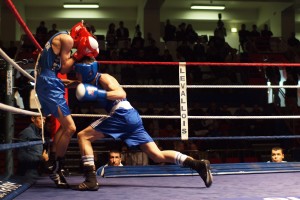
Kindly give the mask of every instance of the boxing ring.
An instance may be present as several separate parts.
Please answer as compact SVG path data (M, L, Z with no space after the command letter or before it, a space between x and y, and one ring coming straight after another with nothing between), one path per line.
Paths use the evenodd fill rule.
M31 145L41 144L45 141L17 142L12 141L11 130L7 130L5 144L0 144L0 152L6 152L5 173L0 175L0 199L18 199L22 200L37 199L65 199L69 198L78 199L143 199L147 200L160 199L187 199L192 200L196 199L219 200L295 200L300 199L299 187L300 183L300 162L272 163L260 162L246 163L220 163L211 165L214 178L213 186L206 188L199 176L192 170L173 165L163 165L107 167L105 171L104 177L98 177L101 188L96 192L85 192L68 189L57 189L54 184L47 176L43 176L36 180L15 176L13 172L13 150ZM206 141L220 141L225 142L229 140L235 142L260 140L292 140L300 138L298 134L288 135L237 136L203 137L189 137L189 126L190 120L217 120L224 119L228 120L281 119L300 119L299 115L265 116L188 116L188 89L208 89L231 88L254 89L299 88L299 85L282 86L276 85L188 85L186 75L186 68L195 66L208 67L212 66L225 67L300 67L299 63L219 63L203 62L199 63L165 62L97 61L101 64L137 65L169 67L178 67L179 84L175 85L121 85L125 88L148 89L178 89L180 116L142 115L144 119L175 120L180 120L180 137L162 138L153 138L157 140L168 140L191 141L195 140ZM0 103L0 110L6 113L8 124L15 114L38 116L42 113L31 112L8 105ZM13 67L34 82L33 77L26 72L0 49L0 55ZM18 14L11 1L6 0L6 2L28 35L32 35ZM13 79L11 75L11 70L8 70L7 83L7 95L11 97L13 88ZM71 186L77 184L83 180L82 176L72 175L65 178ZM73 113L72 117L100 117L106 114L81 114ZM30 37L37 49L42 50L34 38Z

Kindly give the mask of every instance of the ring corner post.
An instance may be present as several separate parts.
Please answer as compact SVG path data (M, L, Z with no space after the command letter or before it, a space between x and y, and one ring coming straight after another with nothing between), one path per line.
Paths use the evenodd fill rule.
M7 63L6 83L6 98L5 100L7 105L14 106L13 92L14 84L14 71L11 65ZM8 144L12 143L12 140L14 136L14 120L13 113L7 111L5 121L6 121L5 126L5 134L6 132L5 139L5 143ZM8 177L9 176L13 175L14 164L13 159L13 150L7 150L6 155L6 160L5 173Z

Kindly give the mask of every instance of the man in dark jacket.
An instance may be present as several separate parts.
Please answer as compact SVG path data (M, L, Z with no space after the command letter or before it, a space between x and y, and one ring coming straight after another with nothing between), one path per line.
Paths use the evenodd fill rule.
M18 175L24 176L28 176L33 178L37 178L39 176L38 169L42 163L48 160L48 155L44 149L43 144L39 144L37 145L24 147L19 149L18 152ZM40 116L32 116L31 119L31 124L26 128L19 133L19 139L22 141L38 141L42 140L42 137L41 132L42 126L45 121L45 118L41 118Z

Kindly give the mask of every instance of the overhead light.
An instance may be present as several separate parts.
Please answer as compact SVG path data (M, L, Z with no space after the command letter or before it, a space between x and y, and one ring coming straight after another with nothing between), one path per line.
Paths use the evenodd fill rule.
M191 8L192 9L207 10L223 10L225 9L225 5L191 5L190 9Z
M63 7L66 8L99 8L99 4L97 3L64 3Z
M231 32L235 33L238 32L237 28L233 27L232 29L231 27Z

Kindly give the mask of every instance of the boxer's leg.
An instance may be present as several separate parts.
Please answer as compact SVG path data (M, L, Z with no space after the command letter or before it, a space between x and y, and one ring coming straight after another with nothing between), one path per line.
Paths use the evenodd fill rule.
M171 150L167 150L161 151L154 142L150 142L140 145L140 147L153 161L158 163L163 162L175 163L175 164L187 167L189 167L197 171L207 187L210 187L212 183L212 176L210 166L210 162L207 160L197 160L179 152Z
M99 189L99 185L97 181L96 175L96 171L94 161L94 154L91 142L95 140L103 138L104 136L102 133L98 132L90 126L87 127L87 128L83 130L78 133L78 140L81 153L82 157L84 172L85 181L74 187L73 188L74 190L87 191L96 191Z

